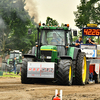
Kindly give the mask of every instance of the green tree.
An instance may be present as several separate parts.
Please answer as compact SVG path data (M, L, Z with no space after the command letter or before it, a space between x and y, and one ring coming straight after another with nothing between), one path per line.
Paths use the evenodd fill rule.
M2 54L4 55L4 51L5 52L10 49L13 50L15 49L22 50L23 48L24 52L23 50L24 54L34 43L34 39L33 35L32 34L30 39L30 35L29 37L27 33L28 32L28 28L30 28L27 26L31 26L34 31L32 32L35 34L36 33L35 26L34 19L31 19L28 13L24 8L25 4L25 0L0 0L0 35L1 45L2 43L4 44L0 46L2 50ZM4 23L2 26L1 22ZM33 37L33 39L32 38Z
M78 9L75 13L74 11L75 17L75 22L77 27L79 28L83 27L87 27L85 26L89 23L93 23L100 24L100 19L98 15L100 15L100 4L97 2L100 0L91 0L87 2L84 1L86 0L81 0L81 4L80 2L79 6L77 6L77 10ZM95 4L98 3L98 7L95 8Z
M62 22L61 27L64 27L66 25L63 23Z
M57 26L60 24L55 20L53 18L47 17L46 21L46 25L48 25L52 26L50 25L55 26L56 25Z
M100 25L100 16L99 18L100 12L100 3L98 1L100 0L91 0L86 2L86 0L81 0L81 3L77 6L77 10L78 11L74 12L75 16L75 22L77 27L81 30L82 28L87 26L87 24L92 23L99 25ZM96 42L97 40L97 38L93 37L91 38L94 39ZM84 37L84 42L87 38L88 37ZM95 6L96 5L98 6Z

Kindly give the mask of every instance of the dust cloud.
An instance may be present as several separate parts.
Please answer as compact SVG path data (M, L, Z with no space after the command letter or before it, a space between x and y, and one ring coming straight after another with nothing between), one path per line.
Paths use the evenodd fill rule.
M34 18L34 20L37 24L38 20L38 15L36 3L34 0L26 0L25 3L26 3L25 7L25 11L26 9L31 17L32 18Z

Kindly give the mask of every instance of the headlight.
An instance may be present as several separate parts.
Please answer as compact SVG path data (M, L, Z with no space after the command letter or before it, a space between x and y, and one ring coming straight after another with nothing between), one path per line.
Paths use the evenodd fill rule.
M47 56L47 59L51 59L51 56Z

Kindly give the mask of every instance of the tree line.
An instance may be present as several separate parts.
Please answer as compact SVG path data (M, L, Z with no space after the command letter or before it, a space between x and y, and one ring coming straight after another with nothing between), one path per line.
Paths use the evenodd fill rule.
M37 32L36 27L36 23L34 22L34 18L31 18L28 13L29 12L24 9L25 5L25 0L0 0L0 54L2 55L9 53L9 51L14 50L19 50L23 52L24 53L25 53L34 45L35 41L35 35ZM33 34L31 34L30 37L27 33L29 28L31 28Z

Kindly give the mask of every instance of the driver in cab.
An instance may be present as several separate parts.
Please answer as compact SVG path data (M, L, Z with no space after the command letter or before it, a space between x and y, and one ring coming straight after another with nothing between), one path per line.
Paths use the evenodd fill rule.
M53 40L52 38L51 42L52 45L56 45L60 44L60 40L57 36L56 33L53 33Z

